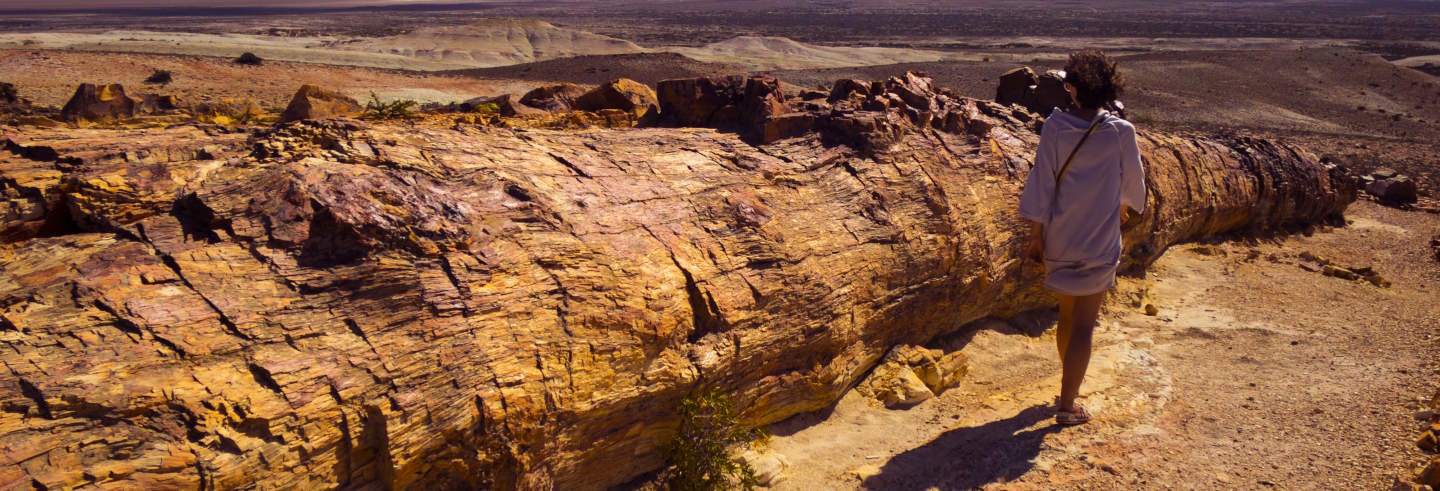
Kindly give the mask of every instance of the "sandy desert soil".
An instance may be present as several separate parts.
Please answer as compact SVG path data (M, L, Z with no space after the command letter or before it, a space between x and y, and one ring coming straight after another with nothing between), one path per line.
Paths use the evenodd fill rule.
M266 62L260 66L237 65L224 58L118 53L12 50L0 50L0 71L5 81L16 85L20 95L38 105L60 107L73 95L76 85L83 82L123 84L132 97L145 93L174 94L191 103L230 98L254 100L268 110L283 110L297 89L304 84L317 84L339 90L362 101L368 99L372 91L385 100L404 99L440 103L459 102L473 97L525 92L541 84L534 81L489 79L375 69L286 62ZM173 72L174 83L162 87L142 83L156 68Z
M1413 417L1436 392L1440 363L1433 355L1440 346L1440 265L1428 259L1428 237L1440 230L1435 214L1399 211L1361 202L1350 209L1348 226L1306 235L1180 246L1161 259L1146 279L1126 278L1107 302L1082 398L1099 419L1081 427L1063 428L1051 424L1059 376L1050 314L1043 312L1005 322L987 320L935 345L968 353L972 370L961 386L907 410L888 410L851 393L828 414L801 416L774 426L771 447L790 461L788 476L776 489L1376 489L1385 489L1424 457L1412 442L1422 427ZM1302 251L1350 266L1372 266L1393 283L1389 288L1328 277L1300 268ZM1130 294L1147 290L1160 315L1148 316L1131 304Z

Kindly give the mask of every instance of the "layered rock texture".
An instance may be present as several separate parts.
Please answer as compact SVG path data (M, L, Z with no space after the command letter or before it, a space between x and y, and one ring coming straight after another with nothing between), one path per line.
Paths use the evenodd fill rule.
M764 127L790 120L792 137L753 139L752 132L688 128L563 131L371 125L342 120L293 122L252 134L196 125L146 130L1 130L0 282L0 485L58 489L92 484L140 488L399 488L596 489L624 482L663 464L656 447L674 433L677 401L702 384L727 390L756 425L828 407L898 345L919 344L984 316L1003 316L1049 304L1036 265L1022 260L1026 225L1014 212L1040 122L1024 110L939 94L921 77L854 84L808 107L761 81L732 85L693 81L669 87L717 108L692 107L684 118L712 121L730 105L735 119ZM1228 232L1266 229L1333 218L1355 198L1354 181L1296 148L1270 141L1141 134L1151 192L1147 213L1127 224L1128 262L1141 265L1177 242ZM661 87L660 106L678 103Z

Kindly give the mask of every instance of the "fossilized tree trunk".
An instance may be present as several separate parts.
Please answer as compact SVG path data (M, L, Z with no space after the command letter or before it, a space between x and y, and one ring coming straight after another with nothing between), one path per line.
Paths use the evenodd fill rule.
M623 482L662 464L655 447L674 430L674 404L698 383L716 384L735 393L751 422L764 423L829 406L896 343L922 343L974 319L1047 305L1035 265L1021 260L1025 226L1014 212L1036 134L1013 119L971 135L911 129L894 144L861 152L809 136L756 147L715 130L665 129L572 132L374 127L342 122L296 123L250 137L188 127L138 131L71 130L66 136L8 129L9 151L0 151L0 187L12 210L0 224L11 244L0 247L0 485L35 483L54 489L90 483L145 487L464 487L594 489ZM1148 134L1142 142L1149 170L1150 210L1127 229L1131 258L1148 261L1170 244L1218 233L1315 221L1341 212L1354 195L1347 181L1291 147L1254 140L1196 140Z

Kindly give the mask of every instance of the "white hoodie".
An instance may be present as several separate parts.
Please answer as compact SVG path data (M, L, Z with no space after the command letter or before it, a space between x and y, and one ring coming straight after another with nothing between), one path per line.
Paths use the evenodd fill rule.
M1055 192L1056 178L1068 157L1092 123L1056 108L1044 124L1035 160L1022 195L1019 212L1026 219L1044 224L1046 287L1058 293L1077 296L1098 293L1113 285L1115 269L1121 256L1120 205L1125 205L1139 212L1144 212L1146 196L1143 168L1133 125L1103 110L1096 117L1100 122L1095 131L1076 154L1064 176L1057 196Z

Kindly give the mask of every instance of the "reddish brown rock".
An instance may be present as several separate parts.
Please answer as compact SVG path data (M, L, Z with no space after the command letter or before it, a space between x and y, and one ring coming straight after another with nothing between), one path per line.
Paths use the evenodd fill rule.
M287 108L281 115L281 121L285 122L312 119L351 118L359 116L365 109L354 99L343 94L316 86L307 84L301 87L293 97Z
M661 124L668 126L728 127L738 123L738 103L743 98L744 78L737 76L724 78L700 78L663 80L657 84L657 96L661 117Z
M571 83L562 83L539 87L528 92L520 98L519 102L528 106L552 112L561 112L571 110L578 99L587 92L578 85Z
M659 107L656 92L648 86L632 80L623 78L608 82L576 98L573 108L581 110L595 112L607 109L616 109L627 112L637 121L653 119L658 116Z
M139 104L133 99L125 95L123 86L116 84L98 85L86 83L80 85L73 96L62 109L61 116L65 121L74 122L78 121L111 122L118 119L132 117L136 114Z
M1064 81L1056 71L1050 71L1037 75L1030 67L1020 67L1007 72L1000 77L995 100L1002 105L1017 104L1034 113L1048 115L1053 108L1068 109L1073 102L1064 87Z
M28 179L28 189L57 189L72 227L55 237L18 236L0 252L0 364L14 383L0 385L0 479L53 489L86 486L145 488L606 488L661 466L657 445L674 432L675 406L691 388L703 383L732 393L748 424L766 423L831 406L895 345L919 345L981 316L1005 316L1050 303L1037 266L1022 259L1026 226L1014 211L1037 137L1034 126L995 104L935 97L936 114L972 108L994 122L983 134L917 125L902 107L882 112L849 111L816 123L821 131L758 146L733 133L686 129L561 131L373 125L348 120L302 121L247 135L216 127L75 132L8 128L0 173L50 171ZM1353 183L1292 146L1251 139L1205 140L1143 133L1152 206L1126 229L1129 261L1142 264L1179 241L1326 219L1354 200ZM884 140L859 149L838 136L837 121L854 121L855 138ZM928 371L909 364L922 383L955 373Z

